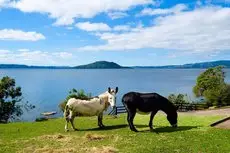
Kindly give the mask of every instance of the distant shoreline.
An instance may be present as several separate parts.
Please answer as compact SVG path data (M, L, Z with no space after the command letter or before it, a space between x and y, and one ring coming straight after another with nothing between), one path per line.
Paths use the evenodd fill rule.
M3 69L7 70L5 69L10 70L10 69L13 70L17 70L15 69L20 70L20 69L23 70L190 70L188 69L193 70L197 69L197 70L201 69L199 70L204 69L208 69L206 68L131 68L133 67L129 68L78 68L80 69L76 68L44 68L46 67L42 68L1 68L0 66L0 70L5 70ZM230 67L225 67L227 68L223 68L226 69L230 69Z
M198 63L189 64L179 65L175 65L157 66L122 66L118 64L113 62L103 61L99 61L85 65L73 66L32 66L16 64L0 64L0 69L205 69L218 66L222 66L226 68L230 68L230 60L219 60L221 61L217 61Z

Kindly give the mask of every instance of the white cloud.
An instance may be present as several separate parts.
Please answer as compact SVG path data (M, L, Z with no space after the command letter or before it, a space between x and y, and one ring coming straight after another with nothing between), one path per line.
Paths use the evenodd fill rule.
M128 14L124 12L109 12L108 15L112 20L120 18L123 18L128 16Z
M112 11L124 11L128 10L132 7L140 5L152 4L154 5L155 4L153 0L67 0L69 1L61 0L19 0L11 3L11 7L17 8L18 9L23 12L36 12L49 15L49 17L56 19L55 25L69 25L74 23L74 18L91 18L97 15L98 14L105 12L106 13Z
M116 31L128 31L132 28L128 25L118 25L114 27L113 30Z
M29 52L31 50L27 49L23 48L24 49L18 49L19 52Z
M189 8L184 4L177 4L177 5L171 8L163 9L155 9L145 8L144 11L143 9L139 15L138 13L138 16L151 15L162 15L173 14L178 13L182 11L186 10Z
M230 50L230 8L226 8L215 6L210 6L208 7L196 8L195 10L183 12L162 17L158 17L154 19L155 24L149 27L142 27L135 31L131 30L131 32L121 33L104 33L97 35L100 39L105 41L106 44L95 46L87 46L77 49L82 50L95 50L99 51L108 50L125 50L147 48L157 48L172 49L184 51L195 52L208 52Z
M92 32L98 32L113 31L111 30L116 31L127 31L131 30L131 27L128 25L119 25L115 26L112 28L106 24L104 23L97 23L83 22L79 22L81 23L77 23L75 26L80 29L85 31Z
M72 53L64 52L57 52L52 54L54 55L61 58L65 59L69 59L72 58L73 54Z
M39 33L35 32L25 32L20 30L6 29L2 29L4 30L0 30L0 40L14 40L29 41L36 41L45 39L45 36Z
M103 23L97 23L83 22L79 22L81 23L77 23L75 26L80 29L82 30L89 31L110 31L111 29L107 24Z
M135 32L139 32L139 31L143 30L144 25L143 24L141 21L139 21L136 27L131 29L131 31Z
M10 52L9 50L1 49L0 50L0 54L6 54Z
M9 5L7 4L11 1L9 0L0 0L0 8L3 7L5 7L7 5Z
M22 49L18 49L22 51L16 52L7 50L0 50L0 60L2 65L2 63L7 64L17 64L36 65L44 65L44 61L45 61L45 65L55 65L59 66L64 65L75 65L74 62L75 60L76 62L76 58L72 53L66 52L49 52L37 50ZM29 50L27 51L23 51L24 50Z

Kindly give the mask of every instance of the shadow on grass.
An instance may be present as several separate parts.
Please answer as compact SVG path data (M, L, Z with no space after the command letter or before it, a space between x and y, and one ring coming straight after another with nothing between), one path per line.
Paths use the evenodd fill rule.
M176 128L170 127L160 127L153 130L153 132L161 133L168 132L169 134L169 132L184 131L190 130L196 128L198 128L198 126L180 126Z
M158 133L168 133L180 131L185 131L190 130L196 128L198 128L198 126L180 126L176 128L168 126L166 127L156 127L152 130L151 131L151 132ZM139 132L146 132L151 130L149 129L147 130L142 130ZM140 125L143 127L148 127L146 126ZM136 127L141 127L139 126L138 126Z
M81 129L78 131L101 131L112 130L124 128L129 126L125 124L120 124L122 125L112 125L106 126L102 128L97 127L97 128L85 129Z
M135 124L133 125L137 128L147 128L150 127L146 124L147 125L135 125Z
M167 133L181 131L185 131L190 130L196 128L198 128L198 126L180 126L176 128L175 128L168 126L166 127L156 127L152 130L150 132L150 129L144 130L139 130L139 132L146 132L163 133ZM112 125L106 126L103 128L98 128L100 127L95 128L85 129L81 129L78 131L102 131L113 130L117 129L128 128L129 130L129 126L126 124L122 124L120 125ZM148 128L148 126L146 125L135 125L136 128Z

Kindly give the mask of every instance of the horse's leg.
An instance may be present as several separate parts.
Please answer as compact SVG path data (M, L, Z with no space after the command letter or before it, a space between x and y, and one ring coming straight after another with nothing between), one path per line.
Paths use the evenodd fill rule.
M157 112L158 111L152 111L150 117L149 126L151 131L152 129L153 131L153 126L152 128L153 124L153 119L155 115Z
M99 114L98 117L98 126L101 128L105 127L102 122L103 118L103 112Z
M68 129L69 117L66 117L66 118L65 131L68 132L69 130Z
M101 114L99 114L98 117L98 126L101 127Z
M136 111L134 110L129 110L128 113L127 119L131 130L137 132L138 132L134 125L133 126L133 121L136 114Z
M73 130L76 131L77 130L74 125L74 121L75 115L72 110L71 112L70 110L70 120Z
M76 131L77 130L74 125L74 118L76 117L72 117L70 120L73 130Z
M128 104L124 103L123 104L125 107L127 111L127 119L130 129L131 130L137 132L138 132L134 126L133 124L133 120L135 116L136 112L136 109L131 109L126 105Z

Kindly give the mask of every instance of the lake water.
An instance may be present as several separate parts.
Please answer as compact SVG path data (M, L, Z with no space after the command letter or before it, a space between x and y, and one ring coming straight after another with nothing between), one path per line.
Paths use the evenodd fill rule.
M21 119L28 121L32 121L41 114L40 113L47 111L58 111L60 116L61 114L58 108L58 104L67 96L69 91L73 88L80 89L84 89L86 93L90 93L95 96L106 91L108 87L114 88L118 85L119 89L117 100L117 105L121 105L121 99L124 94L130 91L149 92L156 92L166 97L172 93L179 93L188 94L192 100L193 97L192 88L195 84L196 79L199 74L205 70L201 69L105 69L101 70L95 69L91 70L81 69L83 70L71 69L4 69L0 69L0 77L9 76L15 79L17 85L22 87L23 96L25 101L28 101L36 106L34 110L24 114ZM230 83L230 69L225 69L226 75L226 81Z

